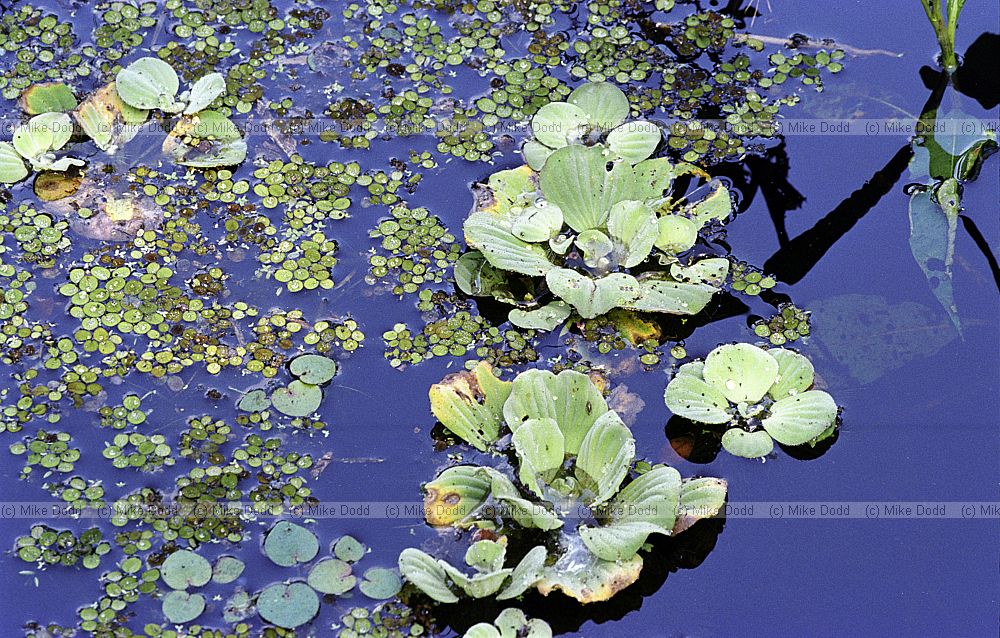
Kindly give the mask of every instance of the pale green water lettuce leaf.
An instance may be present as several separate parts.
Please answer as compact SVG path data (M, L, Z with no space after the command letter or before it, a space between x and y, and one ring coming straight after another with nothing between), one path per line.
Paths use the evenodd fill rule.
M511 323L521 328L542 330L549 331L563 324L572 312L571 306L561 301L554 301L542 307L528 311L513 308L508 314L508 318Z
M729 403L724 394L713 385L704 380L703 375L704 362L699 361L683 364L667 386L664 397L666 405L675 415L698 422L712 424L728 423L733 417L728 411Z
M635 443L630 431L615 412L608 411L597 418L581 443L575 466L576 478L595 492L595 497L589 504L596 505L604 503L616 493L627 473L635 456Z
M778 370L778 362L764 350L749 344L740 343L720 346L711 352L706 358L702 373L705 380L711 384L733 403L747 402L756 403L766 394L777 378Z
M617 263L621 266L631 268L639 265L648 257L658 237L658 224L656 215L652 208L643 202L631 200L627 200L614 204L609 212L608 231L615 244L615 255Z
M432 413L447 429L478 449L484 450L498 438L502 422L504 404L511 392L512 384L497 378L488 363L480 362L470 371L462 371L448 376L440 382L431 386L429 394Z
M616 86L607 82L589 82L575 89L567 99L568 103L579 107L586 115L589 121L595 126L605 131L609 131L624 123L630 112L630 108L628 100L624 93Z
M694 315L704 309L718 290L715 286L699 283L685 283L649 277L637 280L638 289L631 298L627 298L620 306L626 308L646 312L686 315Z
M806 357L790 350L781 348L768 350L768 353L779 363L778 377L768 393L774 400L779 400L788 396L804 392L812 386L814 381L814 369L810 360Z
M573 144L555 151L547 160L541 172L540 183L542 192L546 199L559 207L568 226L578 232L602 227L607 221L609 209L615 203L627 198L632 182L632 169L624 162L615 163L610 171L606 168L609 159L602 146L588 147Z
M774 403L770 408L768 416L762 420L763 427L771 437L782 444L792 446L805 444L819 436L835 423L838 409L831 396L824 391L811 390L795 395L786 397Z
M656 124L645 120L637 120L622 124L609 133L607 139L608 147L618 156L633 164L638 163L650 157L662 140L662 132Z
M116 79L117 92L125 103L139 109L160 109L167 112L177 112L183 108L183 104L175 102L175 98L179 89L179 80L177 74L170 65L155 57L143 57L118 72Z
M509 427L515 432L528 419L553 419L563 433L565 454L577 454L584 438L591 429L598 417L609 411L604 397L588 376L575 371L565 370L557 374L543 370L529 370L515 377L510 397L503 406L503 414Z
M747 458L757 458L765 456L771 453L773 449L773 440L766 431L760 430L749 432L739 428L731 428L724 433L721 440L722 447L732 455Z
M187 99L188 103L184 110L184 114L189 115L196 113L205 109L220 95L225 92L226 86L224 75L217 73L210 73L202 77L192 85Z
M518 597L537 583L543 575L547 552L545 546L536 546L527 553L511 572L510 579L505 588L496 595L497 600L505 600Z
M12 144L5 142L0 142L0 183L11 184L18 182L25 178L29 172L20 155Z
M504 216L485 212L474 212L465 222L463 227L467 244L479 250L490 264L500 269L533 276L542 276L555 266L548 259L544 248L524 241L513 235L511 221Z
M413 548L407 548L402 551L399 557L398 564L400 572L404 578L425 594L438 602L447 603L455 603L460 599L450 588L447 573L439 561L419 549Z
M683 216L672 214L667 214L658 219L658 233L654 243L656 247L668 254L678 254L686 251L693 247L697 241L699 226L691 220Z
M730 266L729 260L724 258L708 258L700 260L689 266L684 266L679 263L672 264L670 270L671 275L676 281L687 283L706 283L720 288L727 278Z
M590 119L585 111L576 105L565 102L550 102L538 110L531 121L532 134L542 144L551 148L556 149L578 142L590 123Z
M541 200L525 208L512 221L512 234L521 239L528 242L545 242L557 236L563 226L563 218L561 210L554 204Z
M596 280L568 268L553 268L546 276L546 281L551 292L574 307L583 318L593 318L604 314L616 307L635 307L641 302L639 286L635 278L625 273L611 273Z
M543 491L539 485L539 478L546 483L551 480L554 471L562 467L565 451L563 433L553 418L530 419L521 424L513 434L512 441L520 463L519 476L521 482L539 497L543 497Z
M679 508L676 521L672 530L674 535L681 533L688 529L698 521L703 519L717 516L723 510L727 494L727 482L722 479L711 477L682 479Z
M448 468L439 474L437 478L425 485L424 512L426 521L433 526L466 526L474 523L474 515L487 499L492 489L493 479L477 466L464 465Z
M615 247L612 241L606 234L599 230L595 229L582 231L575 240L576 245L583 254L585 264L592 268L606 268L609 264L607 257L611 254Z

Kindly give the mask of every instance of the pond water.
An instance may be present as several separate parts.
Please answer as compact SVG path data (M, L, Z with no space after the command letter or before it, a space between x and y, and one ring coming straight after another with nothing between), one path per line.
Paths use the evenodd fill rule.
M836 440L813 455L778 450L764 462L733 457L673 420L661 397L673 369L667 341L659 364L643 367L636 349L589 357L644 403L632 426L639 458L676 467L683 475L724 477L732 516L702 522L679 539L657 540L639 582L607 602L579 606L564 597L528 596L519 606L531 616L546 619L558 635L597 636L862 635L994 635L999 588L995 552L1000 519L977 507L973 519L955 515L955 503L996 502L1000 293L988 260L962 220L954 244L954 301L962 327L959 335L911 254L908 182L922 181L906 172L910 134L787 134L761 158L710 165L709 172L730 179L741 211L726 227L725 242L737 257L777 277L776 291L813 313L811 336L792 345L813 360L821 386L844 408ZM395 296L387 286L366 284L370 256L380 243L368 234L390 211L385 205L363 206L364 188L355 185L348 218L326 223L325 234L338 242L334 289L290 293L282 283L255 275L255 249L242 250L245 262L222 250L227 303L242 300L263 310L300 308L306 321L351 317L366 336L362 346L350 353L334 348L341 370L325 390L320 415L326 430L310 435L282 427L261 435L281 437L284 448L327 462L321 472L302 471L314 498L326 504L371 503L373 515L325 518L310 525L323 548L347 533L371 548L359 567L395 567L399 552L409 546L444 552L459 536L435 530L418 518L379 515L384 503L421 503L421 485L452 462L448 454L471 449L435 446L427 389L476 355L440 356L398 370L389 365L381 335L401 322L418 331L424 322L415 295ZM863 5L842 0L820 4L760 0L744 31L781 38L798 32L853 47L899 53L847 54L842 72L824 76L824 92L789 87L802 101L783 112L788 119L881 121L923 112L933 90L937 44L918 0ZM102 481L108 503L144 486L172 492L175 478L197 465L186 458L154 474L115 469L100 452L117 432L100 426L96 405L119 405L127 393L142 394L143 434L163 434L176 453L189 418L207 415L233 423L232 448L251 430L235 424L235 404L248 387L268 387L262 376L228 368L216 376L194 364L168 384L146 373L102 381L106 392L80 410L64 399L58 424L35 419L19 433L3 432L4 448L39 429L68 431L83 454L70 474ZM429 150L437 161L413 191L399 190L410 208L425 207L457 236L473 203L471 184L522 162L515 143L498 139L493 165L439 154L433 134L374 141L371 150L350 150L300 134L298 150L306 162L360 161L364 170L391 170L390 160ZM55 566L41 571L9 551L0 555L4 586L0 636L21 636L28 621L76 626L78 609L102 597L99 575L123 557L116 546L96 570ZM299 76L290 80L272 60L261 83L266 100L294 99L292 114L323 113L333 93L320 88L340 82L346 95L369 96L377 106L382 71L353 83L337 55L360 55L338 48L311 68L292 58L352 31L339 6L302 47L281 54ZM720 343L756 340L747 318L774 314L770 299L734 294L682 342L689 357L703 357ZM71 335L78 327L56 289L83 254L101 242L76 236L50 273L37 269L29 319L53 322L56 335ZM249 523L242 544L206 543L197 550L208 558L233 554L249 565L237 584L250 591L306 572L276 567L258 549L271 518ZM997 156L963 189L962 206L995 263L1000 237ZM941 98L941 112L959 111L976 120L997 122L996 59L985 55L981 75L967 74L963 94L949 87ZM969 0L962 14L955 49L961 53L999 28L997 3ZM24 456L3 454L0 471L7 503L51 501L38 476L20 481ZM460 635L471 623L493 619L503 605L474 601L433 611L442 635ZM0 543L7 549L36 522L78 532L97 524L110 540L117 530L106 519L48 520L3 516ZM318 618L297 635L337 635L331 626L353 607L376 604L358 591L323 605ZM249 159L231 178L253 180L254 157L287 160L280 145L290 137L248 134ZM69 21L83 42L95 26L87 3L54 2L37 5ZM490 81L461 64L443 78L462 100L487 94ZM167 44L177 18L158 15L144 42L121 59L125 64ZM886 516L883 503L950 503L948 517ZM234 586L210 584L201 625L224 628L221 609ZM164 621L159 602L145 595L128 607L132 630ZM786 508L795 503L851 504L851 516L795 515ZM116 160L119 171L158 160L140 137ZM537 336L541 366L567 352L563 336ZM4 365L5 407L19 396L11 375L40 365L37 359ZM216 258L180 253L175 285ZM13 186L7 209L35 201L29 182ZM216 242L221 234L204 209L193 217ZM507 54L523 56L530 36L514 33ZM5 125L22 118L14 99L3 100ZM246 53L257 36L233 29L233 36ZM435 16L450 34L447 14L425 6L415 11ZM89 163L104 161L92 144L80 144ZM579 13L558 16L558 28L572 29ZM478 308L495 323L504 317L482 302ZM679 1L670 20L694 11ZM281 207L262 210L280 226ZM872 503L884 514L873 519L862 510ZM92 76L76 82L88 91L98 86ZM275 382L291 380L282 366ZM252 116L269 116L262 104Z

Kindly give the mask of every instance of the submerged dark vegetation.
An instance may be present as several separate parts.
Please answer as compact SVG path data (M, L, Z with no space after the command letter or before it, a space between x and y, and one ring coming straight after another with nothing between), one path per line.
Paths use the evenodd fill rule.
M793 303L769 269L746 262L724 236L741 203L725 169L777 143L776 118L794 108L803 87L819 91L844 67L845 51L809 41L765 42L746 31L752 7L707 8L688 2L395 2L372 0L329 8L306 2L170 0L163 4L100 1L77 9L75 17L22 2L4 10L0 22L0 87L11 135L0 143L0 357L14 381L1 392L0 429L36 491L82 510L111 507L110 525L27 525L12 548L28 569L92 570L95 596L72 627L48 623L41 609L25 618L28 636L269 637L307 635L322 607L353 594L335 635L414 636L440 631L449 606L477 599L499 600L497 620L468 628L467 637L550 636L549 624L517 609L526 595L564 596L583 604L607 601L667 560L657 540L713 523L727 498L725 477L688 477L640 458L605 355L646 371L672 371L663 399L677 420L736 456L819 455L835 441L841 409L817 384L809 353L810 311ZM329 434L322 410L353 351L382 342L387 367L402 369L444 356L463 368L429 389L429 407L441 426L427 446L452 450L424 487L426 523L452 531L450 551L411 547L396 558L294 513L310 503L325 460L297 450L301 438ZM913 253L957 329L961 328L949 283L962 186L997 147L989 136L958 145L926 135L913 141L924 183L912 187ZM458 161L482 165L463 227L449 228L433 210L408 203L426 174ZM326 295L357 284L421 310L422 326L400 321L379 336L326 300ZM691 358L683 342L699 326L746 309L737 299L773 307L725 344ZM150 427L149 394L204 395L222 407L173 428ZM370 246L340 246L337 223L362 214L373 221ZM364 283L339 280L338 253L369 250ZM260 553L289 574L282 582L259 582L245 564ZM113 467L120 482L108 486L75 466L85 455ZM940 39L948 40L948 23L928 9ZM504 170L492 165L516 148L519 162ZM959 65L944 43L945 79ZM951 42L961 3L948 3ZM937 116L933 100L920 118L929 125Z

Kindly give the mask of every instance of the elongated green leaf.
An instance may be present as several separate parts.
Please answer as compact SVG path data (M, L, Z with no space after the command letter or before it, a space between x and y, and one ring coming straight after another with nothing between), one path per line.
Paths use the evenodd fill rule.
M497 600L507 600L521 595L541 579L544 571L544 567L547 556L547 552L544 546L536 546L526 554L514 569L510 576L510 580L506 587L496 595Z
M575 466L576 477L596 493L589 505L597 505L604 503L616 493L628 471L635 456L635 444L631 433L615 412L609 411L599 416L581 443Z
M522 328L549 331L563 324L572 312L571 306L561 301L554 301L540 308L528 311L513 309L508 313L508 318L512 324Z
M606 82L590 82L580 86L570 94L567 101L583 110L592 124L604 131L609 131L623 123L629 115L630 109L628 100L624 93L613 84Z
M618 264L627 268L635 267L647 259L658 237L658 222L654 210L643 202L628 200L616 204L611 208L608 221L608 231L615 244L615 257Z
M449 587L447 574L443 567L431 556L416 548L407 548L400 553L398 564L400 572L404 578L425 594L438 602L447 603L455 603L460 599Z
M706 307L719 288L710 285L699 283L683 283L663 279L645 278L638 281L638 296L631 301L621 304L621 307L646 312L654 312L683 315L695 315Z
M631 172L631 184L624 199L640 200L641 201L662 198L671 185L676 176L675 168L667 158L656 158L645 160L635 165Z
M0 142L0 183L12 184L22 180L28 175L28 170L23 161L20 155L12 144L5 142Z
M678 514L673 530L674 536L688 529L698 521L703 519L717 516L723 510L727 493L727 484L725 480L710 477L686 479L682 481Z
M432 385L428 393L433 414L447 429L478 449L484 450L498 438L502 422L503 406L511 392L512 384L497 378L488 363L480 362L470 371L463 371L449 375L439 383Z
M481 540L473 543L467 550L465 556L465 561L468 566L473 568L479 572L487 573L496 571L502 568L504 564L506 556L506 548L504 544L493 540Z
M593 318L604 314L617 307L633 308L640 304L640 287L635 278L624 273L611 273L599 279L595 279L567 268L555 268L546 275L546 283L553 294L573 306L583 318Z
M634 184L632 168L625 162L615 163L609 172L607 168L609 158L602 146L587 147L580 145L572 145L557 150L548 158L541 172L540 185L545 199L557 205L561 210L566 224L578 232L601 227L606 223L611 206L627 198Z
M774 400L779 400L788 396L803 392L813 385L814 377L814 368L808 358L793 351L781 348L783 349L771 349L767 352L778 362L779 366L777 379L768 393Z
M474 212L485 212L494 214L502 217L509 213L513 207L524 207L534 202L537 196L536 174L532 171L531 167L525 165L512 169L504 170L491 174L485 187L481 186L477 189L477 201Z
M187 106L184 110L184 114L190 115L196 113L205 109L220 95L226 90L225 77L219 73L210 73L200 78L191 88Z
M732 418L728 411L729 403L725 396L714 386L705 381L702 374L705 363L698 361L682 365L672 380L668 383L664 396L665 403L672 413L683 418L702 423L717 424L729 422Z
M720 346L707 355L702 372L704 379L711 384L729 400L734 403L746 402L755 404L766 394L777 378L778 362L764 350L750 344L740 343Z
M606 526L582 526L579 531L582 540L590 552L602 560L611 561L622 561L635 557L638 551L646 541L649 535L655 533L665 533L670 531L648 522L636 521L632 522L613 523Z
M565 452L564 437L555 420L550 418L530 419L522 423L513 434L512 442L519 459L519 477L522 483L537 495L542 498L543 492L539 485L539 479L545 482L551 480L552 472L562 466Z
M773 449L773 439L765 430L759 430L752 432L748 432L740 428L731 428L724 433L721 440L722 447L732 455L747 458L758 458L763 457L771 453Z
M515 433L528 419L553 419L563 433L565 454L577 454L584 438L598 417L608 411L607 404L601 392L587 375L566 369L557 375L545 370L528 370L515 378L510 396L503 408L503 414L508 424Z
M762 420L762 424L767 433L781 444L793 446L807 443L820 435L835 423L838 409L831 396L824 391L811 390L802 393L786 397L776 402L770 407L769 416Z
M955 327L961 332L961 325L954 299L952 281L952 268L955 238L960 204L958 192L959 185L956 179L949 179L942 184L935 195L930 192L915 193L910 197L909 214L911 228L909 242L912 254L923 272L935 297L948 314Z
M540 246L526 242L514 236L511 230L511 222L504 217L492 213L476 212L469 216L463 225L466 241L470 246L478 249L490 264L500 269L533 276L544 275L555 266L548 260L545 249Z

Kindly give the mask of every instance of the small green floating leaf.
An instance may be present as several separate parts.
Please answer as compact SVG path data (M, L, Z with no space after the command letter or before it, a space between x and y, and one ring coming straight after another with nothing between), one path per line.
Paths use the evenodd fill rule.
M286 521L279 521L268 533L264 542L264 552L272 562L280 566L289 567L299 563L304 563L313 559L319 551L319 544L315 535L309 530L296 524Z
M213 568L212 580L217 583L222 584L227 584L232 582L241 576L245 568L245 563L237 558L230 556L221 556L216 562Z
M189 115L196 113L206 108L220 95L225 91L226 87L225 79L223 75L219 73L211 73L202 77L192 85L188 99L188 105L184 110L184 114Z
M258 613L262 619L274 625L287 629L293 629L309 622L319 613L320 599L312 588L303 582L294 582L285 584L281 583L272 585L266 588L258 595L256 604Z
M179 89L179 80L177 74L169 64L155 57L145 57L137 60L119 72L116 78L116 86L119 95L126 104L139 109L160 109L170 112L180 110L174 99Z
M353 589L358 579L352 573L351 567L348 563L338 559L326 559L319 562L310 570L307 581L312 588L323 594L341 595Z
M337 540L333 548L334 553L339 560L351 563L357 562L363 558L366 552L366 547L360 542L350 535L346 535Z
M365 572L363 579L358 587L362 593L370 598L378 600L383 600L391 598L398 594L402 586L402 581L399 574L395 570L386 568L371 568Z
M262 389L255 389L246 393L240 400L237 405L238 409L247 412L260 412L265 410L271 406L271 401L266 392Z
M337 365L335 361L324 356L313 354L306 354L293 358L289 366L290 373L299 378L303 383L317 385L325 383L334 377L337 370Z
M201 587L208 583L212 576L212 568L208 560L193 551L180 549L167 556L160 569L161 575L165 583L174 590L183 590L189 587Z
M721 440L722 447L732 455L747 458L758 458L766 456L773 451L773 439L765 430L759 430L752 432L748 432L740 428L731 428L724 433Z
M162 603L162 612L169 622L175 624L184 624L194 620L202 614L206 605L205 597L200 594L192 594L182 591L172 591L164 596Z
M27 113L31 115L53 112L69 112L76 108L78 103L71 89L67 84L61 82L37 83L25 89L20 98L21 108Z
M508 315L509 321L516 326L523 328L549 331L563 324L573 311L569 305L561 301L555 301L536 309L528 311L516 308L511 310Z
M275 409L288 416L297 417L309 416L317 411L322 401L323 395L321 388L316 385L305 383L300 380L294 380L287 387L279 388L272 393L271 401Z

